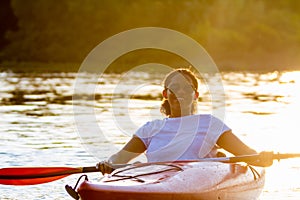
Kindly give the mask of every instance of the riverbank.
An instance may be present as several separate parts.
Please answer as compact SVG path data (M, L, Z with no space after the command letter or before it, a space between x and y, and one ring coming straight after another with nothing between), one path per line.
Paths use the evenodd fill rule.
M44 73L67 72L65 73L72 72L76 72L80 70L81 63L69 62L62 63L48 62L38 62L34 61L30 62L23 62L25 61L19 62L5 61L0 63L0 72L8 71L18 73ZM300 71L300 63L299 66L251 66L253 67L247 66L240 66L218 65L219 71L224 72L254 72L263 73L273 71ZM121 73L130 70L130 65L135 67L139 65L124 63L119 63L118 65L113 63L106 71L108 73ZM181 66L188 66L187 62L182 64ZM177 64L176 66L169 66L172 67L178 67L181 65Z

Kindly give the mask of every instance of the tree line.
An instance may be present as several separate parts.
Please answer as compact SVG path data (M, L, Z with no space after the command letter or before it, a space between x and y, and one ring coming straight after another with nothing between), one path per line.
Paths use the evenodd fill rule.
M0 0L11 3L4 5L11 8L8 17L1 18L0 23L11 21L11 26L2 27L0 37L0 59L2 63L12 62L16 63L25 62L56 63L81 63L90 51L101 42L109 37L126 30L139 27L163 27L179 31L191 37L200 43L209 53L221 69L254 69L271 67L281 69L289 69L300 66L300 1L296 0L150 0L62 0L58 1L52 0ZM173 57L165 52L148 51L138 52L136 57L133 53L120 58L116 66L122 65L124 69L132 66L132 62L141 63L153 60L158 61L169 60ZM6 42L1 44L1 40Z

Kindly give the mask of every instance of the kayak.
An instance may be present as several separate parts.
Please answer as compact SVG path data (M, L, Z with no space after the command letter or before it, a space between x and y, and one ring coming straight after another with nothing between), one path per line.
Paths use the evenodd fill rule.
M126 200L133 200L137 199L142 200L197 200L204 199L229 200L240 199L247 200L258 199L264 186L265 176L265 170L262 168L256 168L248 166L244 166L239 164L230 164L218 162L175 162L171 163L149 163L134 165L118 169L109 175L105 175L99 182L94 183L86 180L81 183L77 191L82 200L115 200L119 199Z
M82 200L115 200L119 199L126 200L181 200L201 200L199 199L231 200L238 199L249 200L258 199L264 186L265 178L265 172L264 168L247 166L235 163L233 164L218 162L196 162L180 161L169 163L144 163L136 164L115 170L112 174L107 174L99 182L93 182L86 179L80 183L77 192Z

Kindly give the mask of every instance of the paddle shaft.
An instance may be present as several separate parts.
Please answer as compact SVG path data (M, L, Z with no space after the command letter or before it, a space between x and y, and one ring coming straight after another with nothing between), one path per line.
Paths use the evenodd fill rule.
M196 160L191 160L171 161L156 162L148 163L141 163L137 165L145 165L158 164L180 162L180 163L187 162L221 162L226 163L249 162L254 162L261 158L260 154L255 154L251 155L247 155L230 157L222 157L204 158ZM281 154L279 153L275 154L273 153L272 159L275 160L287 159L292 158L298 158L300 157L300 153L291 153ZM116 164L114 165L111 166L115 169L120 168L127 166L129 165L127 164Z
M260 159L260 154L255 154L251 155L247 155L231 157L226 157L208 158L200 159L200 163L201 161L210 162L221 162L228 163L245 162L252 162L257 160ZM291 153L281 154L279 153L275 154L273 153L272 159L275 160L287 159L291 158L295 158L300 157L300 153Z

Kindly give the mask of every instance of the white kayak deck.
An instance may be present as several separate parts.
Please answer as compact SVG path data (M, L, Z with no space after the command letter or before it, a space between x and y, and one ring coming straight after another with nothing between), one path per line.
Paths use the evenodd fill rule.
M79 187L78 191L82 199L97 199L110 199L114 199L113 196L124 199L135 199L144 195L143 199L151 199L151 194L155 194L155 198L162 199L177 199L176 195L182 199L248 199L257 199L259 196L264 186L265 172L263 168L252 168L238 164L227 164L219 162L178 162L174 163L149 163L133 165L116 170L111 175L106 175L98 182L92 182L86 181Z

